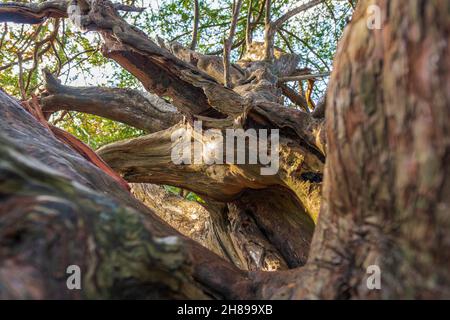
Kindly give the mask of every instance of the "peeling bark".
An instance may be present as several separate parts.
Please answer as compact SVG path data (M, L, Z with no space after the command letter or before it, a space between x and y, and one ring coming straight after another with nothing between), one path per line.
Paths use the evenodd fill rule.
M240 287L245 279L243 273L213 253L180 234L169 226L117 184L113 179L55 138L39 123L13 100L0 91L0 137L1 141L0 176L0 278L2 284L0 294L2 298L66 299L93 298L182 298L235 297L233 286ZM66 286L65 269L72 264L80 265L83 275L82 291L68 290ZM215 283L223 281L229 285L219 288ZM221 275L212 275L223 267ZM233 276L233 285L229 280Z
M168 128L178 123L182 119L182 115L172 105L155 95L130 89L91 87L72 87L63 85L48 72L46 72L46 86L47 94L41 98L42 108L43 112L50 113L62 110L76 111L95 115L121 122L136 128L144 130L150 133L160 131Z
M51 257L76 257L87 270L92 270L86 284L90 297L261 298L317 299L402 298L450 298L448 267L450 247L448 209L450 205L449 164L450 44L450 3L440 0L362 1L339 46L325 103L314 115L282 107L279 103L282 91L277 87L278 79L291 73L297 57L274 51L274 61L246 58L229 71L239 79L233 90L225 88L213 73L223 74L213 63L200 66L202 57L182 48L159 46L144 34L118 17L112 4L106 1L93 0L81 27L100 33L105 41L104 54L118 62L137 77L150 92L169 97L177 109L192 119L203 116L212 127L279 128L282 135L280 172L274 177L259 176L259 166L234 166L174 165L170 160L171 132L183 123L147 136L106 146L98 153L130 182L166 183L194 191L205 197L213 231L225 260L173 230L151 211L120 188L115 188L112 179L47 134L46 130L2 93L0 110L1 166L0 193L1 218L0 249L0 279L7 284L0 297L79 297L60 290L62 267ZM366 285L366 267L375 264L381 267L384 289L371 292ZM367 6L378 4L383 14L382 30L367 29ZM50 227L65 239L80 239L83 245L73 248L67 240L58 246L48 239ZM161 242L153 237L177 236L182 243L173 248L167 238ZM267 273L259 270L276 265L279 270L286 266L297 268ZM24 271L21 280L13 277L18 268ZM110 243L118 243L119 251L113 255ZM17 282L25 284L23 292L12 286ZM129 237L140 245L129 248ZM90 228L69 228L82 223ZM130 259L144 253L146 259ZM20 9L13 18L25 13ZM324 178L321 202L322 173ZM40 162L53 167L51 171Z
M253 270L274 271L288 268L285 260L262 231L249 210L245 210L242 203L234 203L224 204L209 200L203 205L196 202L187 200L180 196L169 193L159 186L147 184L132 184L132 191L135 196L178 231L191 238L243 270ZM308 251L301 248L300 253ZM311 231L314 227L311 220ZM266 224L271 225L269 220Z

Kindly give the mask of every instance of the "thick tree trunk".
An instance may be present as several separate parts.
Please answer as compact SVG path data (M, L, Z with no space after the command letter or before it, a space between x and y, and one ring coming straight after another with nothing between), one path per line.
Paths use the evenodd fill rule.
M332 287L341 287L343 296L395 298L426 298L450 296L450 281L448 264L450 251L450 184L450 139L450 37L450 1L417 0L413 1L376 1L382 15L381 30L367 29L367 8L370 2L363 2L341 41L328 93L327 128L328 149L321 223L316 233L311 256L318 260L332 261L352 271L335 279ZM374 264L380 265L383 279L383 290L371 293L364 284L366 267ZM334 239L327 240L328 227L336 230Z
M295 56L282 54L275 62L243 60L231 70L232 91L219 83L223 77L220 60L195 53L176 44L159 46L119 17L108 1L93 0L82 27L100 32L105 41L104 53L133 73L150 92L171 97L175 107L187 117L187 123L179 123L176 114L171 121L158 123L157 133L104 147L99 152L106 162L130 182L171 184L200 193L207 201L202 213L211 223L202 236L188 230L183 231L219 254L222 258L175 231L105 174L58 141L16 103L2 93L0 113L1 164L0 169L0 276L0 297L66 298L127 297L154 298L450 298L450 279L448 275L449 238L450 94L449 2L444 0L362 1L339 46L326 101L326 147L323 135L323 108L313 115L278 105L282 91L276 79L290 74L298 62ZM258 175L260 166L233 165L215 166L197 165L177 166L170 162L171 132L195 119L203 119L209 128L280 128L280 172L272 177ZM77 91L90 101L82 103L72 96L77 89L58 87L40 102L51 111L62 106L51 106L58 95L65 94L71 98L64 107L100 114L111 111L93 107L96 97L86 88ZM68 264L79 264L85 272L83 292L77 293L66 290L63 272ZM381 268L382 290L368 290L366 269L372 264ZM367 28L370 4L378 5L382 14L381 30ZM44 19L44 13L0 7L0 13L14 11L13 19ZM149 206L163 217L173 217L173 208L146 196ZM125 109L108 116L125 117L130 125L153 127ZM140 114L156 116L153 104L138 98ZM321 209L318 217L325 153L326 159ZM117 102L131 93L120 91ZM268 273L260 270L286 269ZM57 14L54 7L47 16Z

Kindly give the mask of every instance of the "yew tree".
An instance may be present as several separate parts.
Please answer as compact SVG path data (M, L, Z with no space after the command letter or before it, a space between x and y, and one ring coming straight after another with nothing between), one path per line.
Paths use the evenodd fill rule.
M4 80L0 94L0 298L68 299L117 298L341 299L450 298L450 107L450 1L446 0L277 1L265 0L235 0L230 4L223 41L214 44L216 52L206 50L205 37L215 18L207 1L185 1L192 14L192 28L183 35L185 42L149 34L131 23L128 14L144 12L135 1L121 3L104 0L56 0L39 2L0 2L0 22L5 22L0 48L8 39L8 26L33 26L32 33L21 33L32 53L31 57L18 47L17 58L0 67L1 72L19 71L18 84ZM274 175L261 175L261 164L175 164L170 155L175 142L171 138L175 130L192 126L195 121L202 121L204 129L279 129L279 171ZM65 62L60 59L57 68L40 70L40 63L50 50L59 57L69 36L85 35L81 47L98 36L102 43L98 58L117 63L129 78L118 87L67 86L59 75ZM333 6L345 6L353 12L340 38L329 81L319 82L330 75L325 62L322 68L308 69L290 42L296 41L314 51L291 24L299 15L306 20L311 9L332 10ZM57 125L74 111L120 122L132 131L128 137L102 146L95 151ZM66 268L74 264L82 269L82 290L68 290ZM372 291L367 285L368 267L376 265L381 271L382 289ZM70 22L83 33L66 32L61 40L58 31ZM32 63L28 78L23 72L24 62ZM209 11L208 25L201 25L203 13ZM143 90L127 87L127 83L138 83ZM206 136L193 137L205 145Z

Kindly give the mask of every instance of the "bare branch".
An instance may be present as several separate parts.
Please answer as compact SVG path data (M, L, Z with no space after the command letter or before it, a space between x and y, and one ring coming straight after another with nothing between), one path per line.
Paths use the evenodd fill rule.
M204 163L197 164L189 157L191 164L175 164L172 160L172 150L181 150L183 141L172 141L173 137L181 132L180 128L192 133L192 127L188 124L179 124L166 130L129 140L116 142L102 147L97 152L115 171L120 173L126 181L134 183L143 183L166 184L192 191L202 196L206 196L217 201L226 202L236 199L242 192L248 189L260 189L276 185L281 187L291 183L285 179L291 179L287 173L293 170L292 164L285 157L294 152L305 155L308 151L304 145L285 138L280 140L280 170L275 176L265 176L260 174L261 165L257 164L251 165L235 165L226 163L226 152L223 152L222 163L209 165ZM319 156L308 156L294 166L301 176L302 170L313 170L320 173L323 169L323 162ZM308 125L313 133L321 130L308 114L303 113L303 120L294 109L283 108L291 115L297 114L297 118L293 115L289 121ZM211 145L211 140L207 137L192 134L193 138L202 145ZM298 195L300 199L306 199L299 188ZM308 212L313 216L311 212L319 208L307 208ZM246 154L255 151L247 149ZM298 177L293 179L302 179Z
M247 16L246 20L246 35L245 39L246 43L246 49L248 50L253 40L253 31L255 28L255 26L259 24L263 16L265 7L265 0L262 1L259 9L257 13L259 14L257 16L252 23L251 19L252 19L253 0L250 0L250 2ZM240 45L243 43L239 44Z
M320 73L304 75L295 76L291 76L279 78L279 82L283 82L300 81L309 80L313 79L322 78L330 76L331 72L323 72L325 73Z
M31 79L35 71L37 70L39 62L39 50L44 44L49 43L49 48L51 48L58 34L59 28L59 19L56 19L53 27L54 29L50 35L44 39L40 41L36 42L33 55L33 65L29 73L26 85L25 86L25 90L27 93L31 82Z
M271 0L266 0L265 3L265 24L266 26L270 25L271 21Z
M242 0L235 0L233 4L233 14L228 38L224 42L223 64L224 66L224 83L227 88L231 88L233 85L231 81L230 68L230 60L231 48L236 30L237 23L242 4Z
M192 39L190 47L191 50L195 50L197 45L198 34L199 28L200 15L199 11L199 2L198 0L194 0L194 19L193 24Z
M0 49L2 49L4 42L4 41L9 30L8 29L8 25L6 21L4 24L4 26L1 38L0 39Z
M233 50L237 48L238 48L245 43L245 38L244 38L235 42L231 47L232 51ZM219 49L219 50L208 52L205 54L210 55L216 55L223 54L223 49Z
M182 116L174 107L157 96L147 93L140 92L136 90L115 88L91 87L78 87L64 86L45 69L46 87L49 95L41 97L41 101L44 112L55 112L60 110L75 111L92 114L118 121L148 132L154 132L166 129L182 120Z
M99 0L90 3L89 12L81 23L81 29L100 32L105 43L102 51L105 56L114 60L138 78L147 90L158 95L171 98L171 102L179 111L191 116L203 116L223 120L229 118L244 122L247 117L264 125L269 123L285 130L292 129L305 144L310 147L321 158L323 147L317 145L316 134L311 131L312 127L302 126L303 121L309 122L312 118L306 114L287 115L278 103L265 104L258 101L257 105L252 104L240 94L225 87L203 70L207 71L208 61L186 62L180 59L165 47L160 47L143 32L132 26L119 16L111 2ZM199 66L202 62L206 62L204 70ZM240 86L245 90L246 86Z
M295 54L295 52L291 45L291 44L284 34L279 30L277 32L280 36L288 48L291 53L294 54Z
M272 23L271 28L274 32L281 27L281 25L285 23L288 20L296 15L313 7L318 5L324 1L322 0L314 0L293 9L289 11L279 18Z
M119 3L115 3L114 5L115 9L119 11L130 12L134 12L139 13L145 11L145 8L143 7L137 7L129 5L127 5Z
M67 17L67 13L68 1L59 1L55 0L36 4L32 3L11 2L0 3L0 22L11 22L29 24L39 24L52 17L57 18Z
M252 41L252 14L253 4L253 0L250 0L250 1L247 14L246 25L246 32L245 36L246 42L246 48L250 48L249 47Z
M271 0L266 0L265 5L265 31L264 36L265 48L264 59L267 61L271 61L273 60L274 52L274 32L272 32L271 27Z

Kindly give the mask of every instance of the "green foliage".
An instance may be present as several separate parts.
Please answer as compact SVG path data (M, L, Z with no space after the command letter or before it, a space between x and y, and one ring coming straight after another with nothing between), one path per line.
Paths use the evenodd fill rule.
M187 200L191 201L195 201L201 203L205 203L205 202L201 197L196 194L192 192L189 192L187 196L186 197Z

